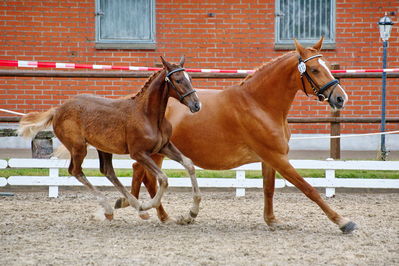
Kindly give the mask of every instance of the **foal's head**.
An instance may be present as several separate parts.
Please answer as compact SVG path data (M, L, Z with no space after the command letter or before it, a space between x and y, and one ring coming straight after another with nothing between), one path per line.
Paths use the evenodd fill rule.
M168 62L161 56L162 62L166 71L166 76L165 81L167 82L167 86L169 86L169 95L178 100L182 103L189 107L190 111L193 113L200 111L201 105L195 90L192 87L191 78L188 74L183 67L185 61L185 57L183 56L180 61L179 65L172 64Z
M299 54L298 59L298 69L301 75L302 85L304 91L307 95L310 94L316 95L320 101L327 101L333 109L341 109L347 101L348 97L344 90L336 79L332 76L330 69L330 65L320 53L321 47L322 47L323 37L312 47L308 48L303 47L295 40L296 51Z

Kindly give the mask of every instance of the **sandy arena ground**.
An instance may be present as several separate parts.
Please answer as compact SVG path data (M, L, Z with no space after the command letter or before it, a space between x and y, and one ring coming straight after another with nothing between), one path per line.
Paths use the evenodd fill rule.
M140 220L134 208L128 208L116 211L115 218L112 222L95 220L91 218L98 208L94 198L84 190L77 191L61 191L61 198L53 199L47 197L47 192L21 192L12 197L0 197L0 265L201 265L399 265L399 193L338 193L336 198L328 199L328 203L338 212L356 222L360 228L351 235L343 235L338 227L331 223L317 206L300 193L276 191L275 200L275 214L285 224L274 230L269 229L262 220L263 196L261 191L247 191L245 198L234 198L234 192L204 192L200 213L195 223L190 225L162 224L158 221L154 210L150 210L151 218L146 221ZM163 200L166 210L173 216L187 213L191 204L191 192L168 191ZM105 191L110 203L120 196L117 192Z

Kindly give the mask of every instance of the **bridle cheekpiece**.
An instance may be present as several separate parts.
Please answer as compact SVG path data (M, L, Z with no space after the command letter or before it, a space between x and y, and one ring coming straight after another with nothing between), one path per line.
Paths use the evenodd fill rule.
M174 84L171 80L170 78L172 74L177 73L175 72L185 71L185 69L183 68L178 68L171 71L166 74L165 81L168 83L166 84L170 84L175 91L179 98L179 100L181 103L184 99L186 97L197 91L193 89L187 92L182 95L177 89Z
M305 63L310 60L320 57L322 57L323 56L319 54L310 57L304 60L303 61L300 55L298 58L299 62L298 63L298 70L299 70L302 83L303 89L306 95L308 96L307 92L306 91L303 79L303 75L305 76L312 87L312 88L314 92L317 96L320 102L321 101L329 100L330 96L331 96L332 92L330 93L328 97L326 97L323 93L328 89L333 86L340 83L339 82L336 78L326 84L320 88L313 80L307 72L307 68Z

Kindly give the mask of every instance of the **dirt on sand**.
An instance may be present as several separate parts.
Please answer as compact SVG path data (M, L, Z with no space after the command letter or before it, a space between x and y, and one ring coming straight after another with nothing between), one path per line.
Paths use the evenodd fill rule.
M187 225L163 224L158 221L154 210L150 210L151 218L146 221L140 219L133 208L117 210L113 222L92 219L92 215L98 209L96 200L85 190L63 191L58 199L48 198L46 192L21 192L12 197L0 197L0 265L206 265L385 265L399 265L399 193L338 193L336 197L326 200L336 211L356 222L359 227L353 234L343 235L337 226L330 222L318 207L301 193L289 192L276 192L275 201L275 214L284 224L275 229L268 228L262 219L263 195L260 190L248 191L246 197L236 199L233 192L204 192L199 215L194 224ZM169 191L164 197L163 202L166 209L172 216L188 213L192 201L190 192ZM111 203L120 196L117 192L105 191L108 198Z

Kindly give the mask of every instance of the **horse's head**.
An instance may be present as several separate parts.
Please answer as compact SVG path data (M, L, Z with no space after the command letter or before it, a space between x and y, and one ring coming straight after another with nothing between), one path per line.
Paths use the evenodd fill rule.
M170 95L178 100L182 103L189 107L190 111L193 113L200 111L201 105L195 90L192 87L191 78L188 74L183 67L185 61L185 57L183 56L180 61L179 65L172 64L168 62L161 56L162 62L166 71L166 75L165 80L167 84L173 90L170 90Z
M295 40L296 51L299 54L298 59L298 67L301 77L302 86L306 95L311 94L316 95L320 101L328 101L331 107L335 109L341 109L347 101L348 97L346 93L339 83L339 81L335 79L331 73L329 64L320 53L321 47L322 47L323 37L312 47L306 49Z

